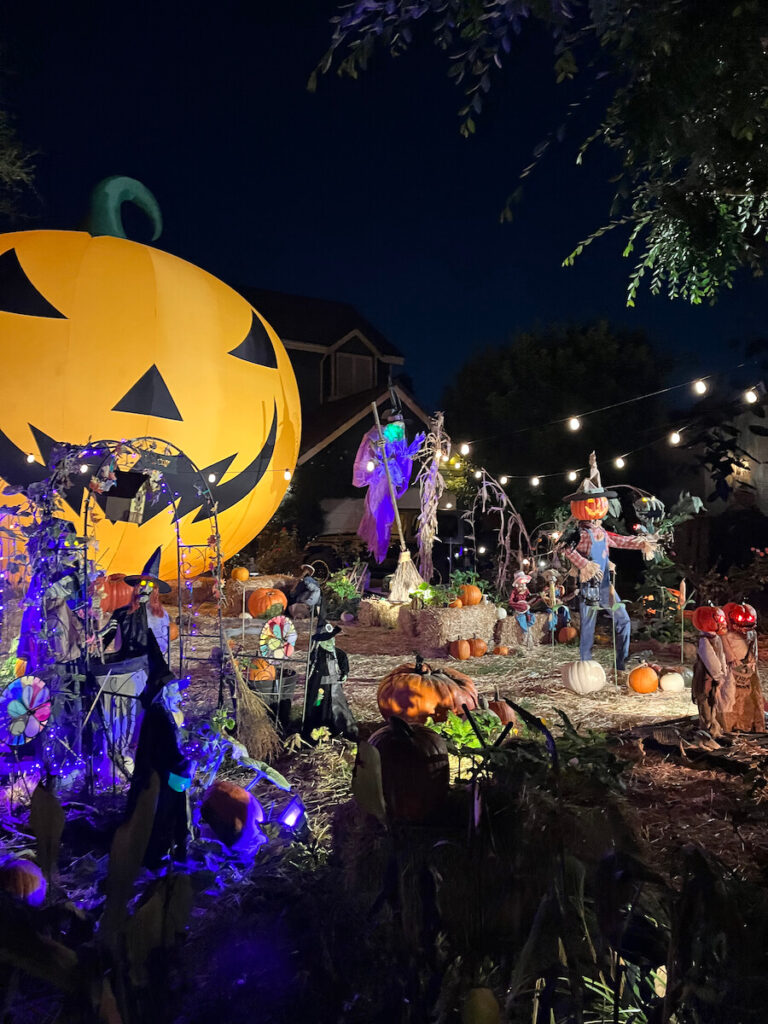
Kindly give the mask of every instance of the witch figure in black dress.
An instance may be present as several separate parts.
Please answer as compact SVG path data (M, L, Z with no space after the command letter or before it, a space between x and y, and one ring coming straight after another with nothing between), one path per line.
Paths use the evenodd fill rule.
M358 729L355 718L347 702L343 689L343 684L349 674L349 660L346 652L336 647L335 638L342 630L321 618L318 629L311 639L313 645L307 682L306 707L302 730L305 739L311 739L313 730L325 727L334 735L339 735L352 740L357 740Z

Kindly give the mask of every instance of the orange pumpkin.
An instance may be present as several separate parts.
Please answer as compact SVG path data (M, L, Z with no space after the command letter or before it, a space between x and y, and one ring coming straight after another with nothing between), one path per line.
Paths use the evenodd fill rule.
M390 818L416 822L421 822L429 818L442 804L448 792L450 779L448 752L444 739L432 730L421 725L408 722L397 716L392 716L387 725L375 732L368 741L379 752L384 800Z
M457 639L449 644L449 654L456 659L461 661L469 659L471 656L471 650L469 641L461 639Z
M45 898L47 886L45 878L42 871L38 865L28 859L11 857L0 865L0 890L9 894L31 906L37 907L41 905Z
M179 625L172 621L169 625L169 640L173 641L177 639L179 635Z
M451 668L434 669L417 654L415 664L398 666L382 679L378 687L377 702L382 715L386 720L395 715L412 722L424 723L430 716L437 721L446 720L449 710L460 714L464 703L472 711L478 706L479 699L474 682L467 676Z
M714 606L705 605L695 609L692 616L692 623L697 630L708 633L722 634L727 631L727 618L722 608Z
M248 611L253 618L270 617L279 614L287 608L287 597L282 591L272 588L260 588L253 591L248 599L247 605Z
M237 566L232 570L230 578L235 581L240 582L245 582L249 580L250 576L248 569L242 566Z
M578 631L572 626L568 625L569 626L563 626L559 631L557 635L558 642L563 643L568 643L575 639L578 635Z
M259 822L263 821L264 813L260 805L249 791L227 780L216 780L206 793L202 802L200 811L201 817L221 841L231 848L239 849L253 845L260 833Z
M636 692L642 694L648 694L656 691L658 688L659 681L657 672L647 664L642 664L630 672L628 680L630 688Z
M517 720L514 711L505 700L501 699L498 687L495 687L494 699L488 703L488 708L496 714L504 725L511 723L516 726Z
M17 658L15 664L15 678L19 678L25 675L27 662L25 658Z
M474 636L469 642L471 657L481 657L487 654L488 646L486 642L480 638Z
M479 587L469 584L465 584L460 587L460 598L464 606L474 606L480 604L482 600L482 593Z
M125 583L125 574L116 573L108 575L103 581L103 597L101 601L101 608L104 613L110 614L118 608L126 606L132 602L134 594L134 588L130 585Z
M461 599L458 598L448 603L448 607L453 608L459 608L463 607L463 603Z
M591 521L602 520L607 516L609 509L609 500L605 497L594 497L570 502L570 508L572 516L579 521Z
M509 655L509 647L504 645L496 645L493 650L493 654L503 656Z
M248 677L249 681L273 681L276 677L276 671L274 666L264 658L255 658L250 663Z

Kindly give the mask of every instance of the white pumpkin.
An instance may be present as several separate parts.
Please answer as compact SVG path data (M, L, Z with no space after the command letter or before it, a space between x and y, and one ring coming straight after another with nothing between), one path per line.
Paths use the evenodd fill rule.
M596 660L568 662L560 667L564 684L576 694L583 695L598 691L605 686L607 681L604 669Z
M496 610L496 617L499 621L503 620L507 618L507 610L504 608L499 606Z
M659 687L662 691L667 692L675 693L683 691L685 687L684 677L679 673L675 672L669 672L660 676L659 681Z

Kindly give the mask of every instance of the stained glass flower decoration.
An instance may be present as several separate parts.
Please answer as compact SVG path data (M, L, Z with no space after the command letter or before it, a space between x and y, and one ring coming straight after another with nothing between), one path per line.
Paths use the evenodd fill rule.
M44 729L51 715L51 700L48 688L42 680L34 676L26 675L11 681L0 694L0 740L12 746L20 746L30 741Z
M278 615L269 620L264 626L260 635L260 645L259 652L262 657L278 659L290 658L294 651L297 638L296 628L292 620L285 615Z

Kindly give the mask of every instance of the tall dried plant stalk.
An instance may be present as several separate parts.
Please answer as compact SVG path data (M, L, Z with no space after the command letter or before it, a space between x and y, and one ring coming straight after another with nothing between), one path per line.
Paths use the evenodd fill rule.
M498 517L496 564L494 583L497 593L503 593L511 575L516 569L523 567L523 558L532 551L530 538L522 518L502 487L486 470L481 470L482 474L472 506L462 515L468 529L467 542L476 550L475 536L477 515L494 515Z
M449 456L451 451L451 440L443 428L444 414L438 410L430 420L430 431L426 437L420 452L420 466L417 476L420 494L420 511L417 518L418 526L417 534L418 566L420 574L427 582L431 581L434 571L432 552L435 541L439 540L437 533L439 503L445 489L445 481L440 471L440 465L444 458Z

